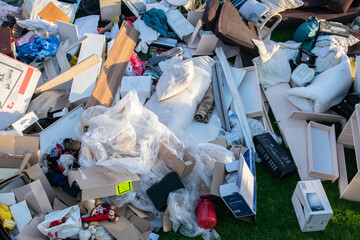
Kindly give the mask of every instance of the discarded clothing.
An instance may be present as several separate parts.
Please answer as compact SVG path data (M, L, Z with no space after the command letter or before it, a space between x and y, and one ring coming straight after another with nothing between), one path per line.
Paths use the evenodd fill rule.
M55 36L51 36L47 39L42 38L38 36L36 36L33 41L30 42L26 44L24 44L18 47L18 58L19 60L28 64L34 61L37 62L43 62L46 57L53 56L56 52L60 44L60 40L56 37Z
M310 40L316 37L317 33L319 29L319 22L317 18L315 17L310 16L309 18L308 16L308 21L301 24L296 30L293 35L293 40L297 42L302 42Z
M212 83L211 83L204 97L199 105L195 114L195 115L194 119L199 122L208 123L212 113L214 105L214 100Z
M164 11L160 9L153 8L148 11L144 13L141 17L141 18L145 23L148 26L160 33L162 36L167 37L167 29L168 31L167 22L167 17Z
M22 28L24 28L28 30L33 31L33 30L41 37L45 38L49 35L58 35L58 26L48 21L44 20L20 20L16 23Z

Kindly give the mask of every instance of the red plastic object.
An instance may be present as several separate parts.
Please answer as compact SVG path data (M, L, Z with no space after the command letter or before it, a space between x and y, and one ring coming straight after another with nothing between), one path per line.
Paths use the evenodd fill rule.
M82 222L86 222L99 221L103 221L109 219L110 215L108 210L104 208L102 213L100 212L99 212L95 215L92 217L83 217L81 218Z
M201 196L202 201L199 203L198 208L198 226L202 228L207 229L213 228L215 227L217 223L216 212L215 204L211 201L211 196L209 195L205 195Z

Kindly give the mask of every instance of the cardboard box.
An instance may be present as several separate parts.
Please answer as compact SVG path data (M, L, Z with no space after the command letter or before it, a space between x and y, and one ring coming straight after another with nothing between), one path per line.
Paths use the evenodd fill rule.
M184 154L183 161L179 158L168 149L165 145L161 144L158 155L159 158L163 159L168 167L178 174L180 178L190 174L195 165L196 161L195 157L187 150L186 149Z
M44 189L39 179L31 183L19 188L13 190L16 198L18 202L21 201L25 200L30 209L32 209L35 213L39 214L42 213L46 214L51 212L54 210L53 209L48 198Z
M36 68L31 66L0 53L0 130L2 130L23 116L27 108L37 84L40 77L42 73Z
M330 219L333 214L333 212L322 185L320 180L313 180L309 181L299 181L291 198L299 225L302 232L319 231L324 230Z
M28 207L25 200L20 202L14 205L10 206L10 210L12 214L13 218L16 221L16 225L20 233L24 227L32 220L32 217Z
M140 187L140 177L136 174L126 173L122 173L116 172L104 167L100 166L90 168L73 170L68 172L68 180L70 187L75 180L79 186L81 190L81 201L92 199L124 194L124 193L138 190Z
M218 139L207 142L210 143L215 144L223 147L227 149L227 142L226 138L220 138L222 139Z
M297 170L297 168L294 162L286 153L282 148L273 138L268 132L263 134L257 135L253 138L255 146L257 152L264 162L268 168L277 179L283 178L291 174Z
M5 129L11 130L14 129L20 135L26 134L32 130L34 129L38 132L36 133L40 133L43 129L39 123L37 122L39 119L35 114L33 111L31 111L15 122Z
M37 225L44 221L44 217L45 216L41 215L33 218L22 230L15 238L17 240L47 240L48 238L38 230Z
M224 165L228 172L234 171L234 166L238 165L238 169L237 178L236 182L225 184L220 186L220 195L225 203L229 208L236 218L251 216L256 214L256 180L250 168L246 162L244 157L241 157L239 161L237 161Z
M120 212L121 216L117 222L107 222L107 221L98 223L101 225L108 231L117 239L140 240L146 240L152 231L153 229L149 222L136 215L134 211L126 205L120 208Z

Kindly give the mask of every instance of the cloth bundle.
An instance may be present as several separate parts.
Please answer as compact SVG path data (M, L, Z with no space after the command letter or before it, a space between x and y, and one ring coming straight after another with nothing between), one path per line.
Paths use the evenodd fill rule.
M207 91L206 92L204 97L198 107L194 118L196 121L204 123L208 123L210 118L213 111L214 105L214 99L212 83L211 83Z

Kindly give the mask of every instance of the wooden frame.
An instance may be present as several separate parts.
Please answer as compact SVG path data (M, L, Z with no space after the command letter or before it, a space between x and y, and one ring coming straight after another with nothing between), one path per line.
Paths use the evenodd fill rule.
M309 174L315 177L325 180L332 180L333 183L339 176L339 173L337 155L336 143L335 128L333 124L331 127L310 121L307 126L307 138L308 154Z
M340 122L342 125L344 127L346 123L346 119L343 117L339 115L330 114L324 113L320 113L306 112L294 110L289 116L289 118L293 118L295 119L312 121L321 122L328 122L332 123L336 122Z
M339 136L337 140L338 144L338 149L337 149L339 165L339 183L340 197L349 200L356 201L360 202L360 132L359 128L360 124L360 109L358 104L357 104L353 113L348 122ZM354 148L355 152L357 167L357 173L349 183L347 175L345 155L344 152L344 146Z

